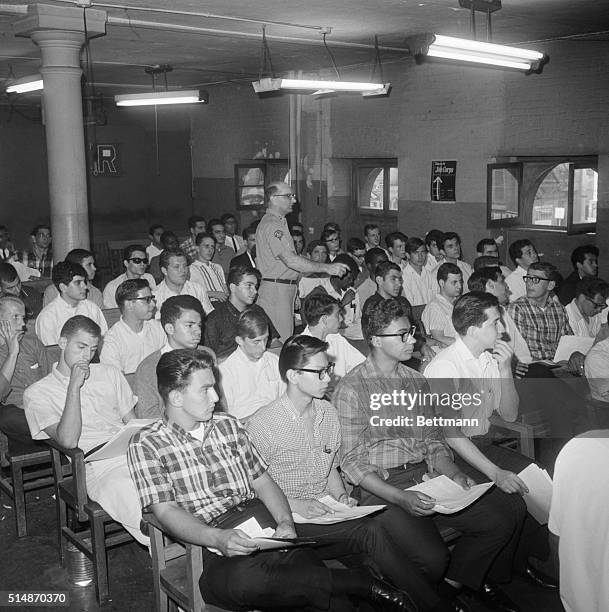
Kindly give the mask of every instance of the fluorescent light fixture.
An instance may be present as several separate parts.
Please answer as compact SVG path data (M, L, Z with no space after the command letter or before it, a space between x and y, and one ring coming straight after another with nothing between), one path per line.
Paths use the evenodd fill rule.
M539 52L520 48L440 35L434 35L434 41L429 45L426 56L456 60L523 70L537 69L544 58L544 54Z
M152 92L141 94L128 94L115 96L115 102L117 106L143 106L166 105L180 104L203 103L208 103L208 97L207 92L198 90L179 90L175 91L168 91Z
M14 80L12 80L10 85L6 87L6 93L25 93L44 89L43 88L43 84L42 75L37 74Z
M381 83L359 82L335 81L304 79L264 78L252 83L256 93L265 93L282 90L313 90L313 93L319 95L331 92L381 92L389 85Z

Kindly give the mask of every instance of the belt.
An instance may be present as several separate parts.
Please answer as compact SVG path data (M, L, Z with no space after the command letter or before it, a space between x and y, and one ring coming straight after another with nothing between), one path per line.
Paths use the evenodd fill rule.
M290 285L294 285L298 284L298 280L280 279L275 279L263 278L260 280L264 281L277 283Z

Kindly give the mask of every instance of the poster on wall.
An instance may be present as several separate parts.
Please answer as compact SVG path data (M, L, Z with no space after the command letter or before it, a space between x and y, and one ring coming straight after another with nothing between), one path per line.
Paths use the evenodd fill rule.
M445 201L456 202L455 190L456 176L456 171L457 161L432 161L431 180L431 201Z

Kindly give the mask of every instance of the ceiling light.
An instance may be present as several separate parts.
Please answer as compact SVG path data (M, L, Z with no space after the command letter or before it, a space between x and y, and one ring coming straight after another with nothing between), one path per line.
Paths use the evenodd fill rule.
M44 89L43 88L43 82L41 74L35 74L37 75L32 75L18 79L12 80L10 85L6 87L6 93L25 93Z
M115 95L115 102L117 106L146 106L167 105L180 104L203 103L208 103L209 99L207 92L200 90L180 90L176 91L159 91L140 94Z
M363 82L331 81L324 80L304 79L264 78L252 83L256 93L264 93L282 90L312 90L314 93L320 90L324 93L330 91L355 92L380 92L390 84Z

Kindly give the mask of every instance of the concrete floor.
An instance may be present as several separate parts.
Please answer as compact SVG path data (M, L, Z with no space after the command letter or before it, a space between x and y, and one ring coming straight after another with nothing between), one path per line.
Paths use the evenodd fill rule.
M70 607L37 608L24 606L16 608L0 608L8 610L57 610L84 611L151 612L155 609L152 590L151 561L147 550L135 543L119 546L109 551L110 585L111 600L101 608L96 604L94 586L77 587L70 584L67 571L59 565L56 542L54 501L51 488L27 493L28 527L29 537L16 539L14 519L11 502L5 495L0 495L0 590L34 590L55 591L68 590L70 594ZM505 590L521 607L522 612L564 612L557 594L532 587L524 580L516 577L510 585L505 586ZM485 608L472 604L472 612L485 612Z

